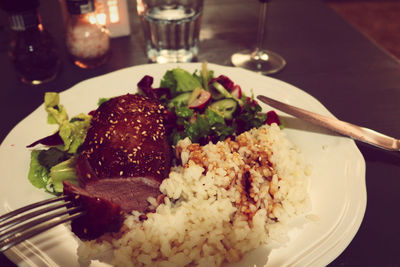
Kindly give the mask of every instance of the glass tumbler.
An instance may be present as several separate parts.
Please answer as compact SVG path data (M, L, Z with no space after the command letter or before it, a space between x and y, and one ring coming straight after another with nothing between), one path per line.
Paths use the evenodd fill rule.
M160 63L191 62L197 60L200 28L203 9L203 0L137 0L137 11L141 21L145 40L146 52L149 61Z

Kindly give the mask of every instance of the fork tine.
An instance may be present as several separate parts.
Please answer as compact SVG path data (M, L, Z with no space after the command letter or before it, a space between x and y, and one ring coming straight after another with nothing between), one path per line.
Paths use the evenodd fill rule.
M16 235L17 235L25 230L33 227L54 218L70 213L81 211L81 207L70 207L72 208L62 210L57 212L51 213L47 215L43 213L35 214L31 219L37 217L35 216L39 216L38 218L33 220L29 220L24 223L23 222L25 221L21 221L22 224L8 230L9 231L0 232L0 242L15 234ZM46 215L41 217L40 218L41 215Z
M0 253L15 245L33 236L43 232L55 226L82 216L85 213L81 207L74 206L67 208L72 202L70 200L70 196L60 196L31 204L18 209L4 215L0 216ZM60 201L62 203L54 203Z
M25 221L41 214L58 209L62 207L64 207L71 203L70 201L66 201L64 202L58 203L58 204L42 208L43 209L38 209L34 211L27 213L23 215L19 216L10 217L2 223L0 223L0 233L5 230L15 225ZM25 211L21 213L23 214Z
M69 198L68 196L63 195L58 197L52 198L34 203L23 207L8 213L1 216L0 217L0 222L22 213L28 210L29 210L45 205L62 200L65 200Z
M13 236L4 240L0 241L0 252L4 252L11 247L18 244L27 239L43 232L58 225L71 220L78 218L84 214L79 207L74 207L69 210L70 215L62 217L58 217L54 218L56 220L49 221L35 227L27 229L25 231L14 234Z

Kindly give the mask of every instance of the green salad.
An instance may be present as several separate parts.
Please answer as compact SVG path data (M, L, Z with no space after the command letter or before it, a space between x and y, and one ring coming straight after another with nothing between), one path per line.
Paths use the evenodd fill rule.
M77 174L76 176L75 165L78 149L85 139L87 130L90 124L91 116L82 113L69 119L66 111L64 107L60 105L59 94L52 92L46 92L44 99L44 105L47 112L47 123L52 124L58 124L59 128L55 134L40 140L31 145L32 146L38 143L43 143L47 145L47 149L35 149L31 151L31 158L28 176L29 181L37 188L42 188L51 193L58 194L62 193L63 186L62 183L64 179L78 185Z
M253 96L246 96L239 85L235 84L231 79L224 75L214 76L213 70L208 70L206 62L202 64L202 69L191 73L181 68L177 68L170 70L165 73L161 80L159 88L152 88L153 79L144 77L138 85L139 89L143 93L149 96L158 98L164 106L168 107L168 109L174 117L174 122L171 128L170 141L172 145L176 144L178 140L188 137L194 142L202 144L224 140L228 137L234 138L236 135L255 127L259 127L265 123L271 124L273 121L281 125L275 112L262 113L260 105L254 100Z

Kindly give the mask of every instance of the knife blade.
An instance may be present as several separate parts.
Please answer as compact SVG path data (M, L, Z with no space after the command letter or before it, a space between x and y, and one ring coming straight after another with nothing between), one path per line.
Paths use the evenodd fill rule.
M333 118L328 117L315 113L269 98L265 96L260 95L256 98L270 106L298 118L323 127L335 132L359 141L390 151L400 151L400 140L394 138L375 131L371 129L359 126Z

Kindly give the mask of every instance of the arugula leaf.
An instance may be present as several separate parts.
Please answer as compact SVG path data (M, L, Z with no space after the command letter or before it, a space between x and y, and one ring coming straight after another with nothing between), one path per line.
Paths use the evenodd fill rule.
M223 140L230 136L234 134L236 130L236 124L232 122L232 126L227 126L226 122L222 116L213 110L211 109L207 109L205 113L210 125L210 135L214 136L216 140Z
M225 124L225 120L224 120L223 116L222 116L215 111L211 109L206 109L205 114L209 121L210 125L213 125L219 123L221 124Z
M199 141L202 138L207 137L210 130L210 125L205 115L198 115L194 123L186 122L185 120L185 128L184 132L186 136L190 138L194 143Z
M264 123L266 119L266 114L261 113L262 108L261 107L253 98L246 98L243 105L242 110L237 118L238 124L240 124L241 131L246 131L255 127L257 128L264 124Z
M194 111L188 107L186 106L176 106L174 110L177 117L186 118L184 119L189 119L194 116Z
M170 140L168 140L170 144L175 145L176 145L178 141L185 138L186 136L184 132L181 132L179 131L175 128L174 128L168 138Z

